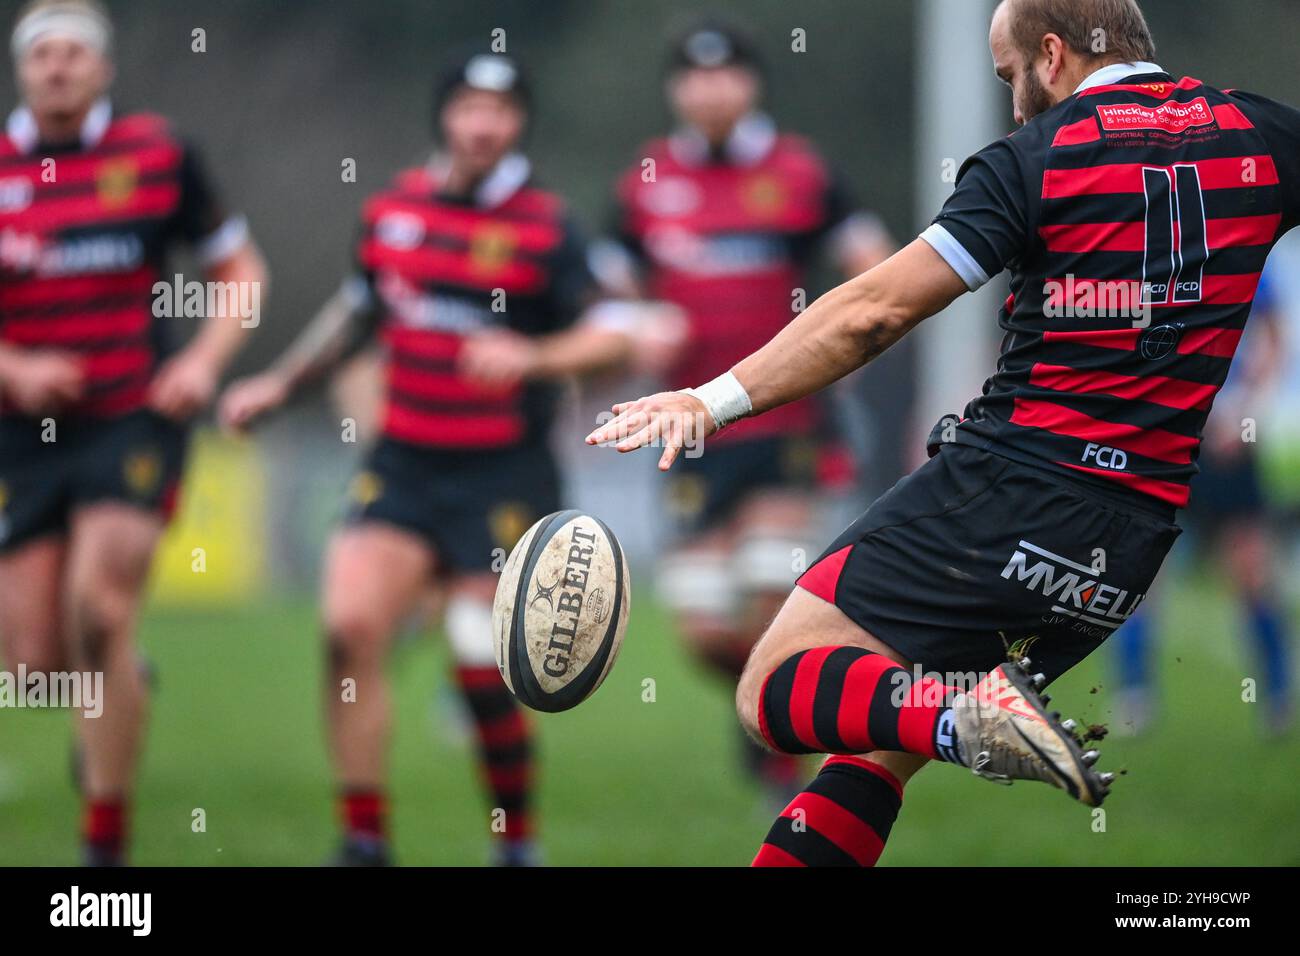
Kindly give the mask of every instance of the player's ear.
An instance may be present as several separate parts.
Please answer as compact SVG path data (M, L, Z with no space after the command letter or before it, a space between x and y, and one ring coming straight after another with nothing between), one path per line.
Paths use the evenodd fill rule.
M1046 59L1047 85L1053 84L1057 81L1064 69L1064 59L1065 45L1059 35L1052 33L1044 34L1041 44L1041 53Z

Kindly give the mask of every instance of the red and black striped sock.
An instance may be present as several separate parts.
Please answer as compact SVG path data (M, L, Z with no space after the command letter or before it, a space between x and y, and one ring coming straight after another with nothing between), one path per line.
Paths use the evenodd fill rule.
M531 805L533 778L533 745L531 728L522 710L507 688L495 666L475 667L461 666L456 668L456 675L477 728L480 760L494 808L504 810L504 829L496 831L507 843L528 840L532 834Z
M951 710L952 698L959 690L927 676L916 681L911 673L882 655L853 646L827 646L800 652L787 659L768 676L760 694L758 718L762 735L773 749L789 753L859 754L877 750L904 751L951 762L958 762Z
M821 771L804 792L796 796L773 825L753 862L753 867L808 866L875 866L901 806L903 785L887 769L859 757L834 755L826 761Z
M99 864L121 862L126 845L128 808L126 800L119 797L109 798L87 798L84 804L82 834L88 857L94 858Z
M348 788L341 793L339 799L339 808L346 839L358 839L369 842L382 843L387 841L387 802L385 794L379 789Z

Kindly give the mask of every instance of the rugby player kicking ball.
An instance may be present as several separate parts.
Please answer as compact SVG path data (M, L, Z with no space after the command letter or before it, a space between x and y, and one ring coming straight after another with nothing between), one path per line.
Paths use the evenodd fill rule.
M944 209L921 236L887 261L823 296L760 349L705 386L615 405L616 417L586 438L625 451L661 444L660 469L671 467L684 443L813 393L869 361L923 320L1009 268L1011 292L998 318L1005 335L997 370L928 462L881 497L807 570L749 658L736 695L741 723L775 750L835 754L771 829L755 865L873 865L884 846L908 779L930 760L957 763L990 780L1044 780L1087 805L1100 805L1112 782L1078 741L1072 724L1047 711L1042 687L1090 653L1137 607L1178 534L1175 511L1186 505L1200 437L1214 395L1225 379L1269 250L1300 218L1300 112L1258 96L1173 77L1155 63L1152 39L1136 0L1004 0L994 15L989 41L997 75L1012 88L1018 130L969 158ZM1127 289L1130 308L1097 309L1099 292ZM968 675L961 684L911 675L913 664L927 673ZM1106 52L1092 52L1098 34L1106 37Z

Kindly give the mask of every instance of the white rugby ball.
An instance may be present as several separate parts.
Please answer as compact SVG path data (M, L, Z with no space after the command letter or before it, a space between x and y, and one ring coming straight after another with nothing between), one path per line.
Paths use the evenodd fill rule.
M495 597L492 622L496 660L505 683L521 702L538 711L555 712L570 709L592 694L605 679L621 647L630 608L630 581L625 557L615 536L601 520L577 510L566 510L546 516L532 526L513 549L501 573Z

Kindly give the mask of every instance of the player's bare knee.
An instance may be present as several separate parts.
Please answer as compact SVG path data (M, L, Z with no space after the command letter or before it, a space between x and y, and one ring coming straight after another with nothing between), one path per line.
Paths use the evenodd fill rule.
M758 725L763 687L773 671L794 655L813 646L836 642L816 638L816 632L807 632L799 626L800 615L778 612L775 618L770 622L745 663L737 688L737 712L743 726L756 739L763 741Z
M90 589L73 597L70 624L73 653L79 665L94 671L104 670L116 642L129 640L134 605L131 599L107 587L100 589Z
M324 629L328 660L334 670L380 655L388 636L388 627L375 612L362 608L336 608L325 611Z

